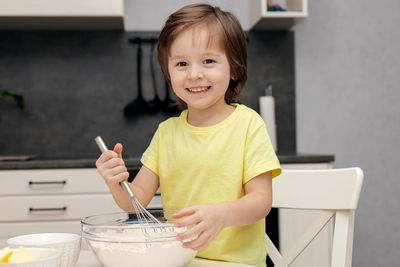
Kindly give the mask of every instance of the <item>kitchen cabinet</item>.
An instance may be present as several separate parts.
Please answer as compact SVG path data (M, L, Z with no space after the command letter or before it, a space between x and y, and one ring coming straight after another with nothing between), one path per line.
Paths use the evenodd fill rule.
M251 29L258 30L281 30L290 29L295 23L297 19L306 18L308 15L308 0L251 0L253 1L248 1L249 5L249 25ZM276 4L281 4L279 5L283 7L288 11L268 11L267 6L275 5Z
M5 245L5 240L13 236L27 234L45 232L67 232L80 234L80 221L83 217L92 215L122 211L115 203L105 183L95 168L82 168L78 169L35 169L13 170L0 170L0 205L1 209L0 218L0 247ZM162 203L158 195L149 204L148 208L160 208Z
M283 254L292 247L294 243L300 236L320 214L322 211L304 210L297 210L281 209L278 211L279 231L279 245L281 253ZM333 223L331 220L314 240L310 244L305 250L294 262L291 266L295 267L316 266L330 266L331 253L330 255L333 232ZM325 163L295 164L281 164L282 169L332 169L332 162L327 162ZM279 179L279 175L278 177L275 179Z
M0 29L112 29L116 28L123 29L123 21L124 9L123 0L87 0L83 1L77 0L37 0L33 1L29 0L0 0Z

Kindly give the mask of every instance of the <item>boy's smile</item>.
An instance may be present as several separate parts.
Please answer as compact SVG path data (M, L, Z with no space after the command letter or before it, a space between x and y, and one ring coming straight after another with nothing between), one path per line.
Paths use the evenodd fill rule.
M211 87L212 86L207 86L203 87L197 87L185 88L192 93L199 93L208 91Z
M189 112L192 110L204 110L217 112L230 106L225 103L225 96L231 77L229 63L223 48L218 37L210 37L206 26L199 26L187 29L178 35L171 45L168 63L168 67L172 86L174 93L187 104Z

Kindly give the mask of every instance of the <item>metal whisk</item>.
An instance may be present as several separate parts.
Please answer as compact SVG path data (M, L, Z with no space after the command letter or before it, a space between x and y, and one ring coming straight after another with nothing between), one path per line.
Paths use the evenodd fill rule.
M137 217L139 222L142 227L145 227L146 225L150 225L151 229L155 230L160 229L161 231L165 231L165 224L163 224L143 207L141 203L138 201L126 180L122 182L121 183L121 187L122 186L125 192L131 200ZM95 137L95 141L102 152L108 150L104 142L100 136ZM146 230L142 228L143 231L147 233L147 231Z

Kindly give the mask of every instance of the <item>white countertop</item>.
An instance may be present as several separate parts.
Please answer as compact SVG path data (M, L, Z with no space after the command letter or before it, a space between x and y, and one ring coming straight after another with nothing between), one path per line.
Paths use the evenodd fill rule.
M249 265L237 263L225 262L208 260L196 258L186 267L252 267ZM86 250L82 250L78 261L75 267L102 267L102 266L98 261L92 251Z

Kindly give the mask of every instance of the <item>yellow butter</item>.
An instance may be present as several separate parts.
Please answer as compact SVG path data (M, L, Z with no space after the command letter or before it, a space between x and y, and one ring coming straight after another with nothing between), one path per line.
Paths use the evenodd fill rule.
M37 260L37 258L30 252L26 249L20 245L9 258L8 261L10 263L25 262Z
M8 263L8 260L11 255L12 255L12 250L8 247L6 247L0 251L0 263Z

